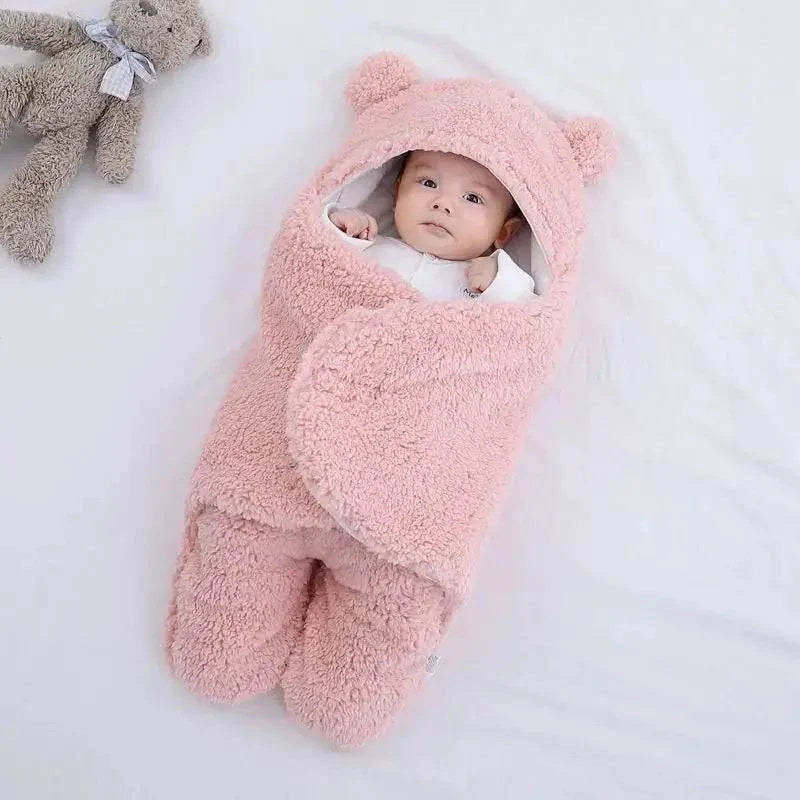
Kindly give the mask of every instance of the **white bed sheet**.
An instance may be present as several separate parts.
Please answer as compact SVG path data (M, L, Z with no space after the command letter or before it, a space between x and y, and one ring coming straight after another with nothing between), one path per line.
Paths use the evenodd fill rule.
M161 79L149 94L137 173L125 188L102 185L88 164L57 207L58 243L49 265L22 270L0 253L0 491L2 495L0 649L0 795L5 798L306 798L319 791L332 798L687 798L707 800L792 800L800 795L800 427L797 420L800 280L796 8L763 2L672 1L659 9L632 0L435 4L429 2L231 3L206 0L218 50L213 58ZM607 115L620 135L621 159L613 176L589 193L583 281L566 355L540 406L507 508L489 545L474 594L453 625L438 671L386 739L358 753L338 754L291 725L274 696L229 709L205 705L171 679L161 649L161 635L188 478L215 408L256 323L258 286L267 245L292 197L341 139L349 124L341 86L360 57L378 49L401 49L430 74L494 74L509 79L560 110ZM17 0L21 8L102 15L103 3ZM22 157L28 141L16 136L0 154L0 181ZM19 53L3 49L2 63L19 60Z

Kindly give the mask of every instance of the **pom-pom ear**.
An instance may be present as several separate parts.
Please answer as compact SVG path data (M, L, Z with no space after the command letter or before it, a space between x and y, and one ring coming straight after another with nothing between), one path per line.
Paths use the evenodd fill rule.
M418 80L418 70L411 60L399 54L390 52L380 52L369 57L356 69L347 84L346 95L351 106L358 114L373 104L387 99L405 90Z
M562 129L570 144L573 154L582 174L584 184L592 183L610 170L616 160L617 148L612 130L605 120L593 117L582 117L571 120L563 125Z

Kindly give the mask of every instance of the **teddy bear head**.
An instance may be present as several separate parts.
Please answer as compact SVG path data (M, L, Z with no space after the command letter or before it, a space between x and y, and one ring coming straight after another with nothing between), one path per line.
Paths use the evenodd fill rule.
M109 15L119 30L122 41L133 50L147 56L153 63L158 71L170 70L181 65L193 55L207 55L210 51L210 42L206 22L196 0L113 0Z

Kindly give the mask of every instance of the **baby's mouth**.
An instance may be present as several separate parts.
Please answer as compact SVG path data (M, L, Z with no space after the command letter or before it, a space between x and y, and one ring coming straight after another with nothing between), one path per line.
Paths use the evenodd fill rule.
M433 234L438 236L443 235L447 235L452 236L449 230L439 223L431 221L421 223L422 227L423 227L429 232Z

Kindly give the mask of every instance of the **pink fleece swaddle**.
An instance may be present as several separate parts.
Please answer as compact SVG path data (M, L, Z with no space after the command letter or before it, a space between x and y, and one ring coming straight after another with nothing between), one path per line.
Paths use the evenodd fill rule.
M351 79L347 93L358 118L349 140L298 198L273 244L263 286L260 335L242 363L217 414L193 478L169 621L168 648L175 672L193 688L212 699L235 700L282 686L288 710L300 721L344 746L358 745L381 732L424 676L425 664L468 588L482 541L501 503L536 394L556 354L570 306L582 220L582 186L605 171L614 156L611 135L603 121L584 118L561 124L506 86L481 80L421 81L409 61L391 53L370 57ZM535 274L538 295L521 303L436 302L426 299L391 271L376 266L325 227L320 210L331 200L367 208L380 220L389 213L384 191L400 156L413 149L455 152L485 165L510 190L530 228L515 239L516 261Z

